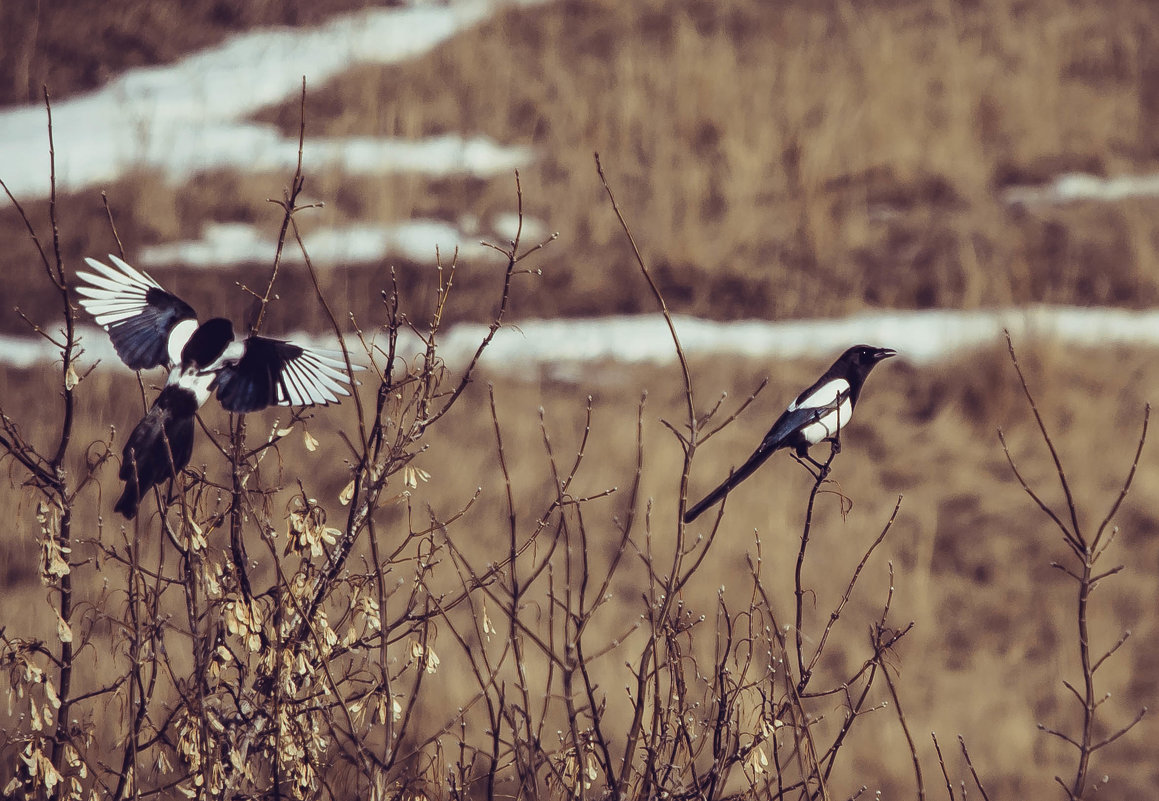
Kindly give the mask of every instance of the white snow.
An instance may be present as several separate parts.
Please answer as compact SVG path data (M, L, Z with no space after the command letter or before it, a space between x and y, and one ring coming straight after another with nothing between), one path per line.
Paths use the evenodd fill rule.
M1045 185L1031 186L1010 186L1002 192L1006 203L1030 205L1054 205L1085 200L1110 203L1137 197L1159 197L1159 175L1121 176L1106 178L1084 173L1064 173Z
M391 225L364 223L319 228L303 233L303 239L313 264L330 267L381 262L393 257L434 264L436 249L446 260L457 250L461 260L490 256L494 252L480 243L484 240L504 244L515 235L514 215L497 215L492 224L493 234L484 233L477 219L466 216L456 224L433 219L415 219ZM206 269L256 263L269 263L276 250L276 242L271 231L245 223L215 223L204 224L201 238L143 247L136 260L144 267L179 265ZM524 218L522 241L537 244L546 236L546 226L540 221ZM305 260L296 244L289 241L283 251L284 262L300 264Z
M274 127L245 121L254 111L297 95L303 76L314 89L357 64L390 64L420 55L499 10L503 0L456 0L445 4L371 9L344 15L316 28L258 30L231 37L219 46L187 56L174 64L126 72L99 90L52 104L58 189L72 192L109 183L135 168L158 169L175 182L202 169L232 166L249 170L292 169L297 159L297 139L282 136ZM414 170L437 175L458 171L490 176L527 163L533 155L528 148L500 146L487 139L444 136L415 142L361 137L307 140L305 156L311 168L338 166L353 172L379 173L391 170ZM0 176L18 199L46 197L50 188L45 111L40 104L0 111L0 138L4 153ZM504 0L530 5L543 0Z
M546 239L550 234L546 225L542 222L524 215L521 230L519 215L513 212L498 214L492 222L492 226L497 234L506 242L514 240L516 233L520 233L521 241L527 245L535 245Z
M1159 346L1159 311L1131 311L1114 309L1053 306L976 311L949 310L873 312L842 318L776 322L762 321L717 322L679 315L673 319L683 347L689 356L725 354L774 359L835 356L849 346L862 343L897 349L900 357L917 364L929 364L969 349L1000 343L1006 328L1017 341L1042 340L1093 346L1120 344ZM668 330L660 314L575 320L530 320L500 330L482 360L486 365L536 368L550 364L610 361L663 364L675 361L675 352ZM461 325L442 338L443 356L452 366L468 356L485 333L485 325Z
M476 258L491 252L475 240L468 240L457 226L442 221L419 219L393 225L360 224L319 229L303 234L303 240L314 264L329 266L379 262L394 255L414 261L434 263L436 250L448 257L458 248L461 258ZM214 268L250 263L269 263L277 247L273 234L248 224L239 223L210 223L205 226L201 239L144 247L137 259L143 267L178 264L198 268ZM301 265L305 258L291 239L283 250L283 261Z
M674 320L682 345L689 357L729 354L761 359L830 358L856 343L895 348L901 358L917 364L931 364L969 349L1002 343L1003 329L1009 330L1017 343L1049 341L1078 346L1134 345L1159 347L1159 312L1053 306L1037 306L1028 308L973 311L872 312L839 319L770 322L766 321L716 322L678 315ZM566 320L529 320L499 329L481 362L490 369L527 374L544 367L575 366L604 362L668 364L675 361L675 352L665 323L659 314ZM21 368L53 362L60 354L45 340L0 335L0 363ZM449 328L440 338L440 353L452 370L464 368L488 329L484 325L466 324ZM127 371L119 362L104 331L94 326L81 326L86 364L98 359ZM328 335L265 333L334 350L338 343ZM417 337L401 336L401 355L409 357L421 351ZM347 341L355 361L365 361L355 341Z
M22 337L0 334L0 365L21 369L25 369L59 361L60 351L41 338ZM90 331L86 329L86 341L102 331L92 327ZM111 342L108 347L109 353L113 352Z

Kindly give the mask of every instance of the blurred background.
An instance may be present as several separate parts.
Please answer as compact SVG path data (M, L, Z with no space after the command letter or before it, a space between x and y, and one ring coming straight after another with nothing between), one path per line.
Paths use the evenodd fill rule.
M1061 0L782 0L579 0L370 4L357 0L254 2L69 2L0 5L0 176L47 241L48 161L42 85L52 94L61 246L69 267L118 249L109 215L128 259L199 309L243 321L252 298L236 285L265 285L282 211L304 124L305 201L323 205L297 215L331 306L369 331L384 318L380 292L395 274L412 320L431 314L439 279L435 255L460 254L448 323L467 325L491 320L504 261L479 241L506 242L517 228L514 170L521 175L525 244L560 233L514 286L511 341L541 345L535 356L516 347L484 366L509 429L523 514L550 488L536 414L542 406L566 453L582 431L585 395L594 396L594 436L578 495L628 483L633 468L636 406L645 390L646 490L666 527L674 526L679 451L660 419L680 420L682 388L649 292L600 185L591 154L597 152L661 292L686 329L711 321L692 358L694 388L702 412L726 392L729 411L767 376L771 383L738 421L698 454L691 491L698 496L749 454L775 416L847 346L863 340L902 351L872 374L833 476L856 504L848 518L831 508L814 548L850 570L903 495L899 519L885 546L896 572L896 614L917 627L898 652L903 704L926 757L929 733L965 736L979 771L998 794L1046 797L1074 757L1035 726L1073 727L1078 711L1060 681L1078 679L1073 587L1049 562L1066 557L1060 536L1015 483L994 432L1002 427L1023 473L1056 505L1062 496L1000 336L1007 324L1077 496L1083 526L1097 527L1130 468L1146 402L1158 396L1159 212L1159 5L1140 0L1082 4ZM1092 630L1099 653L1130 629L1134 636L1100 673L1107 734L1159 700L1159 454L1147 443L1107 563L1128 567L1095 593ZM18 212L0 206L1 335L0 404L33 438L51 442L56 411L43 401L60 372L49 360L17 365L33 323L52 330L62 314ZM734 495L693 604L711 610L717 588L741 577L757 531L768 559L794 554L809 477L787 458L775 458ZM420 460L433 481L417 489L423 503L448 511L484 487L470 518L483 547L503 539L504 504L485 393L477 387ZM0 538L0 620L41 595L35 509L11 476L0 495L14 522ZM1159 781L1159 725L1149 719L1094 760L1116 798L1150 797ZM141 404L130 372L107 363L80 397L77 418L85 442L132 426ZM899 734L853 741L839 793L908 787L908 755ZM290 254L264 331L322 333L328 329L298 256ZM340 461L311 470L319 496L334 497L349 476ZM617 355L654 336L662 347L632 362ZM840 659L856 661L862 635L855 631ZM335 431L350 421L336 414L316 422ZM116 476L106 468L104 506L110 506ZM207 407L208 425L222 425L224 413ZM736 337L735 321L759 321Z

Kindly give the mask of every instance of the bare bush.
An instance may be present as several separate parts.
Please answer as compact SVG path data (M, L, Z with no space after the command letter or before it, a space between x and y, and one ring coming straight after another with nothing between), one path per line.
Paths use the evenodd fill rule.
M1099 789L1101 782L1088 782L1093 755L1116 741L1139 723L1148 709L1143 706L1127 724L1109 731L1097 725L1096 717L1100 706L1112 696L1109 692L1101 695L1095 689L1096 673L1126 642L1130 635L1128 629L1102 653L1093 643L1089 623L1089 610L1092 594L1098 585L1125 569L1123 564L1099 571L1099 563L1106 555L1118 530L1110 525L1132 485L1147 436L1151 406L1146 406L1136 450L1121 489L1093 532L1083 523L1063 465L1019 363L1011 338L1007 332L1009 355L1042 439L1049 452L1064 499L1063 509L1052 508L1026 480L1020 472L1000 430L999 435L1007 460L1020 486L1057 528L1066 549L1067 559L1050 564L1074 582L1077 595L1075 610L1081 687L1063 679L1063 685L1081 708L1081 722L1077 732L1070 733L1039 723L1040 730L1074 747L1076 760L1073 778L1066 780L1056 775L1055 780L1070 799L1080 799Z
M0 664L7 670L9 701L24 710L0 737L6 794L37 798L560 798L842 798L867 790L832 785L854 732L900 726L912 760L917 798L927 793L918 749L904 713L899 648L914 624L894 619L893 565L879 555L902 505L900 496L876 531L848 534L859 557L845 575L810 550L819 505L832 504L844 515L852 501L832 478L835 442L802 501L800 534L789 585L770 580L764 543L754 534L746 572L705 606L696 600L726 508L703 531L681 524L696 450L742 414L762 386L728 412L723 399L703 412L673 321L597 159L598 174L652 296L666 317L680 366L685 419L665 424L682 451L678 465L657 467L679 485L677 508L655 508L641 490L649 454L642 397L635 416L634 469L621 484L582 493L595 408L589 396L578 440L566 446L542 412L537 431L548 479L529 509L511 467L530 454L509 446L514 423L493 388L487 394L501 510L482 539L463 522L482 489L449 512L414 505L410 491L431 477L415 463L430 435L470 393L478 361L506 319L515 280L537 271L524 266L547 243L492 246L501 259L494 316L468 364L456 372L441 359L444 314L453 297L458 259L435 257L440 287L432 316L420 323L408 318L396 283L383 289L380 320L352 321L357 355L346 355L350 378L366 375L339 441L318 442L302 410L255 435L252 419L232 415L224 432L205 427L214 462L185 470L130 531L103 521L99 490L114 452L115 434L75 454L74 400L87 378L52 210L53 247L41 249L45 273L61 296L61 332L36 331L60 348L61 428L47 450L22 435L20 422L3 412L0 445L36 506L45 585L57 638L26 636L17 620L0 627ZM1060 528L1081 566L1065 571L1080 584L1079 624L1086 692L1072 689L1087 713L1079 737L1053 732L1079 748L1080 762L1068 796L1084 795L1090 756L1128 731L1095 735L1093 675L1108 655L1092 659L1083 611L1093 585L1118 571L1095 571L1105 532L1131 478L1093 539L1085 538L1068 493L1069 525L1026 488ZM317 297L340 341L344 330L323 296L297 223L304 180L301 163L283 199L282 235L264 291L253 291L255 332L274 298L283 243L301 248ZM312 492L310 470L285 456L297 431L310 454L346 464L346 487L332 497ZM882 595L868 599L861 579L875 571L885 580ZM849 663L830 658L836 641L858 656ZM936 746L948 796L956 797L948 768ZM962 742L962 752L980 794L987 794ZM400 343L408 335L422 344L410 358ZM522 221L522 190L516 174L516 204ZM80 510L92 526L76 530ZM78 605L74 581L87 590Z

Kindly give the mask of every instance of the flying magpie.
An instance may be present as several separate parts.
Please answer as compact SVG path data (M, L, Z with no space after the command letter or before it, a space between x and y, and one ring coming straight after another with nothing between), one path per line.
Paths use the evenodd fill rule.
M866 377L877 363L897 353L892 349L858 345L848 349L814 384L802 392L776 421L754 453L718 487L684 514L684 523L690 523L722 499L735 487L750 475L776 451L783 448L793 448L799 458L809 459L808 448L826 439L836 440L839 431L848 423Z
M110 253L112 267L89 257L85 261L94 272L78 272L80 303L109 334L117 354L128 367L137 371L163 365L169 369L168 381L144 418L138 423L125 444L119 475L126 485L114 509L128 519L135 517L142 494L184 469L192 455L195 413L214 393L225 410L242 414L275 405L328 405L349 394L346 366L341 354L305 348L289 342L254 335L237 341L230 320L215 317L199 324L193 307L164 289L153 278Z

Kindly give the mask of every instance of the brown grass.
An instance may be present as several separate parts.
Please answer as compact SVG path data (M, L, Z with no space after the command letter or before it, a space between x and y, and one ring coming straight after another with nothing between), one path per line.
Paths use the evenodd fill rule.
M962 733L993 797L1046 796L1054 773L1067 771L1071 756L1035 729L1035 724L1066 725L1074 710L1059 682L1075 676L1072 591L1048 562L1063 557L1060 540L1012 481L993 432L1001 425L1028 480L1049 488L1053 473L1003 353L993 349L928 369L892 362L873 375L832 477L854 503L853 512L843 520L835 498L823 499L814 536L811 581L829 593L840 590L826 579L852 569L864 548L881 528L898 494L904 495L901 514L884 548L895 569L895 620L917 622L896 658L902 700L923 759L934 759L924 732L936 731L945 745ZM586 507L596 555L612 543L611 517L625 512L619 499L632 474L634 415L641 391L647 390L643 492L654 508L653 547L663 552L674 521L679 453L660 419L679 419L681 403L672 369L596 366L576 383L492 375L519 518L527 522L552 494L537 418L540 406L557 453L568 462L582 430L584 394L593 394L595 410L586 466L571 489L577 498L620 486L620 493ZM1159 369L1150 350L1069 352L1040 346L1021 354L1087 518L1100 517L1125 473L1145 399L1159 391ZM1141 704L1154 704L1156 651L1155 577L1157 516L1151 505L1159 480L1149 444L1133 491L1118 518L1122 529L1109 561L1127 563L1129 569L1097 592L1092 621L1098 648L1109 646L1122 627L1136 634L1099 680L1115 694L1104 710L1109 721L1127 720ZM712 616L718 587L733 604L744 600L745 553L754 553L754 533L761 539L769 584L783 616L789 612L792 567L809 479L786 455L774 459L729 498L722 532L699 579L684 593L690 610ZM482 486L483 494L459 526L461 546L481 563L503 553L505 505L484 388L481 381L442 428L431 429L429 450L415 463L433 476L412 493L411 505L445 519ZM740 421L702 450L695 464L693 492L706 488L746 455L783 403L820 368L816 361L768 364L727 359L693 363L701 405L721 390L739 399L769 375L770 385ZM36 572L36 523L24 493L9 482L0 492L0 507L11 509L14 528L0 545L0 569L7 578L0 619L21 622L21 636L52 637L53 617L18 615L44 602ZM852 739L836 785L846 795L862 782L895 796L909 786L909 760L897 727L877 719ZM324 447L310 455L295 436L279 450L278 463L288 477L301 475L306 491L337 511L336 496L348 477L338 454L337 430L350 425L348 406L316 413L308 425ZM79 442L105 436L108 424L124 433L141 409L133 379L123 372L101 371L87 379L78 395ZM1094 770L1122 795L1143 794L1156 778L1145 755L1156 729L1147 718L1139 729L1097 757ZM871 566L822 668L836 676L860 659L863 626L879 607L888 579L880 557ZM463 701L454 688L471 686L447 645L439 646L446 662L437 677L447 706L428 700L423 712L434 725ZM95 532L100 511L109 537L120 523L110 512L117 482L106 466L101 500L90 492L79 508L74 531ZM26 413L44 398L44 372L6 373L5 409ZM640 597L630 585L621 585L594 639L618 637L637 613ZM220 473L224 466L202 441L193 461ZM400 508L382 514L383 536L402 523ZM603 661L606 688L622 683L615 664ZM92 600L103 590L95 573L81 594ZM837 595L816 598L816 614L826 614ZM41 419L27 433L47 439L50 425ZM277 414L251 420L251 431L262 432ZM204 418L212 428L225 422L219 411L209 409ZM211 553L226 547L224 531L210 538ZM92 667L83 682L99 681L99 657ZM274 510L287 503L292 487L275 499Z
M545 306L546 315L562 302L605 311L613 303L648 309L646 297L623 272L627 254L600 206L589 154L601 151L642 234L670 304L713 318L822 316L866 307L972 306L1028 302L1150 304L1156 297L1149 231L1134 210L1154 203L1011 213L995 192L1012 181L1038 181L1068 168L1114 173L1146 170L1153 162L1144 31L1155 28L1152 5L1117 3L1079 9L1062 2L949 4L905 3L787 3L773 13L752 2L707 3L673 0L643 4L568 2L508 13L414 63L352 71L311 95L307 117L326 134L414 135L466 130L538 148L542 167L526 171L529 195L574 250L566 265L568 300ZM260 115L292 131L297 119L296 103ZM630 292L607 300L612 284Z
M367 0L342 0L229 3L212 0L159 0L126 0L113 9L98 0L73 0L57 3L7 3L0 7L0 26L5 32L5 47L0 54L0 105L39 101L42 87L48 86L55 96L63 97L96 88L127 69L168 63L190 52L217 44L229 34L259 26L280 25L313 25L338 12L365 7Z
M1110 175L1150 172L1156 166L1155 5L1125 0L1081 7L1059 0L987 0L970 4L790 2L772 11L750 0L619 3L573 0L506 12L420 59L396 66L355 68L326 86L309 86L307 135L486 134L504 143L533 145L539 160L524 172L529 213L562 233L542 280L513 312L520 317L647 311L651 303L610 220L604 215L590 154L599 150L634 219L661 286L674 309L717 319L822 317L873 307L973 307L1037 302L1150 306L1159 301L1154 199L1023 209L1005 206L999 190L1014 182L1041 182L1070 169ZM107 187L131 256L144 244L198 236L206 220L264 222L277 217L264 198L278 195L286 177L212 174L175 187L151 175L135 175ZM306 192L328 206L302 220L309 227L432 216L451 221L473 214L485 225L509 207L510 179L355 178L337 172L310 176ZM64 255L72 262L110 248L96 193L61 201L69 231ZM334 275L329 289L363 317L383 264ZM2 210L0 227L14 243L0 258L8 271L22 268L29 258L10 210ZM290 100L257 116L297 134L299 103ZM422 264L397 264L405 286L430 288L430 272ZM14 299L34 313L48 304L38 289L14 287ZM465 302L456 319L487 320L488 302Z
M519 289L517 317L652 309L599 191L590 153L598 148L672 307L714 317L804 317L878 306L974 306L1035 301L1148 305L1159 300L1151 201L1010 213L995 192L1013 180L1040 180L1069 167L1111 173L1146 170L1154 159L1153 7L1127 1L1082 8L1058 2L784 4L775 14L752 2L620 4L590 0L506 14L414 64L356 71L326 87L311 87L308 134L477 132L538 148L542 160L523 174L528 213L563 231L563 242L545 254L545 280ZM1014 483L993 432L1000 425L1028 479L1058 503L1053 474L1003 352L991 349L930 368L891 362L872 376L832 478L855 505L845 518L834 495L822 495L808 578L820 589L808 623L822 622L838 591L826 580L850 570L903 494L902 510L884 548L895 569L894 620L916 622L895 658L900 696L931 782L930 730L946 745L961 731L993 797L1044 797L1072 757L1034 726L1074 727L1075 709L1059 681L1076 681L1073 589L1048 563L1062 557L1062 542ZM492 374L519 520L532 521L554 493L537 410L564 462L578 445L586 395L593 395L594 419L586 465L571 491L578 497L619 489L585 507L594 552L607 559L633 469L635 411L645 389L643 498L652 500L652 549L671 549L681 451L659 420L679 420L682 400L675 370L610 363L589 366L576 380ZM1159 387L1153 351L1142 349L1081 350L1020 342L1025 363L1088 522L1100 518L1126 472L1145 402ZM1108 730L1157 697L1156 511L1159 471L1148 444L1109 559L1129 569L1099 588L1091 618L1097 652L1130 627L1135 636L1101 674ZM776 612L786 615L808 477L787 456L774 459L729 498L722 531L684 602L712 622L719 587L728 603L744 604L747 562L758 536ZM444 520L484 489L455 531L464 550L481 565L504 551L506 507L484 387L478 380L415 462L433 477L412 491L410 511ZM276 230L283 177L212 174L178 188L139 174L108 189L129 257L143 244L195 236L206 219L255 221ZM510 180L371 180L308 176L307 193L328 201L313 223L510 212ZM691 493L707 489L747 454L788 399L815 377L826 360L768 364L722 357L693 363L699 405L726 391L734 405L768 375L771 384L739 422L698 451ZM8 636L55 638L55 622L37 574L39 528L20 469L6 460L0 507L9 512L8 533L0 538L0 625ZM307 425L324 447L309 454L296 434L263 467L264 479L289 483L271 504L284 511L299 476L307 492L332 509L349 476L338 432L351 429L350 405L313 414ZM893 797L910 789L909 755L889 710L855 733L833 782L845 798L864 782ZM116 452L142 409L139 391L124 370L89 375L77 390L77 442L111 438ZM1145 718L1139 729L1096 757L1094 769L1120 797L1145 797L1159 780L1151 759L1157 724ZM891 584L880 556L871 563L821 670L838 677L864 657L864 632ZM48 443L57 421L50 371L4 370L2 402L34 442ZM78 560L96 558L88 537L121 547L135 539L110 512L118 482L110 464L77 504ZM10 212L4 211L6 298L48 325L59 315L33 279L28 244ZM70 262L113 249L98 197L61 198L63 251ZM261 273L240 269L212 282L175 268L155 275L195 304L241 320L248 300L221 288ZM323 277L334 307L377 320L385 271L377 267ZM433 727L452 716L471 679L439 643L446 660L421 715ZM492 312L493 265L480 263L457 276L458 318L484 319ZM112 627L79 657L78 692L98 684L125 647ZM92 560L84 564L77 616L124 602L123 591ZM290 300L303 275L289 272L266 329L321 328L319 312ZM640 585L624 579L593 633L614 638L641 613ZM433 301L430 265L399 265L405 295L420 320ZM193 461L220 479L229 471L203 437ZM378 516L384 540L407 530L401 502ZM598 663L609 699L626 681L620 663L611 657ZM261 115L294 129L290 107ZM112 738L118 717L100 720L95 736ZM86 452L78 447L67 468L83 476ZM203 418L212 430L226 423L212 405ZM252 416L253 437L279 415ZM220 530L209 541L215 555L227 547ZM4 314L3 331L21 328L14 315Z

